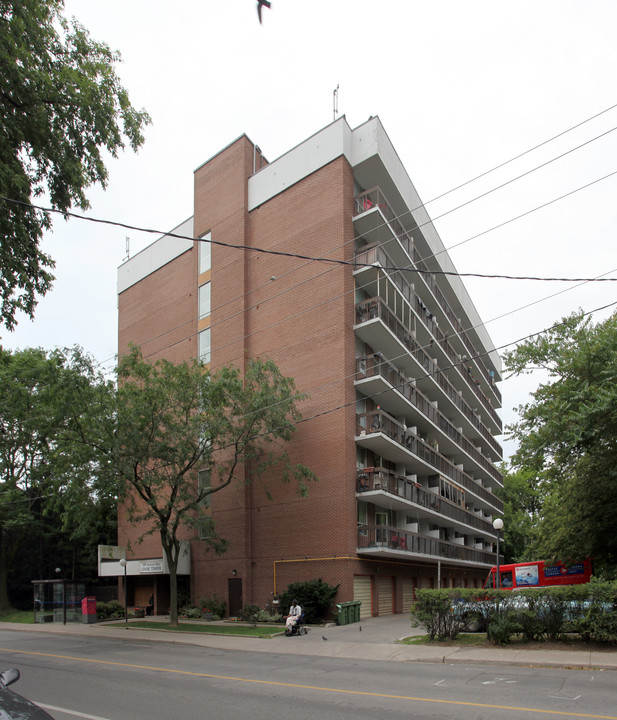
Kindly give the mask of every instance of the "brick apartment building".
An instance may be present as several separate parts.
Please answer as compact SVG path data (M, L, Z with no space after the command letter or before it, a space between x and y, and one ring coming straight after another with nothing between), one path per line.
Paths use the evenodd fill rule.
M194 171L194 215L172 231L177 235L224 242L242 249L164 236L118 268L119 353L125 352L130 342L141 346L145 358L179 361L199 356L213 368L258 356L270 356L308 398L298 406L306 420L297 427L291 447L292 458L311 467L320 479L302 500L291 487L280 485L270 501L258 484L238 484L212 496L211 511L217 532L232 543L223 557L204 552L202 540L187 536L188 553L180 568L193 599L215 591L228 600L231 615L245 604L264 604L293 581L317 578L340 586L338 601L362 599L362 616L408 611L416 587L479 586L495 559L495 533L491 520L503 510L494 492L503 482L495 465L503 455L495 436L500 434L500 359L459 277L440 273L455 269L378 117L352 130L342 117L269 164L247 136L240 137ZM134 545L137 531L120 518L119 545L133 544L128 566L130 604L144 604L154 591L158 610L167 608L168 580L156 535ZM300 259L296 255L346 262L329 263ZM281 251L290 255L262 254L249 248Z

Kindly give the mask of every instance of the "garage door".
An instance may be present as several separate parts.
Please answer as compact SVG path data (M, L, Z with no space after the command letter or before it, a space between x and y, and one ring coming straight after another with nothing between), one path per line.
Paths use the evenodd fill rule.
M378 611L380 616L384 615L393 614L393 577L389 576L379 576L377 579L377 583L379 595Z
M410 613L414 600L413 583L413 579L410 577L406 577L402 579L402 609L403 613Z
M372 617L372 601L371 580L371 576L354 576L354 600L356 601L360 600L362 604L360 608L360 618Z

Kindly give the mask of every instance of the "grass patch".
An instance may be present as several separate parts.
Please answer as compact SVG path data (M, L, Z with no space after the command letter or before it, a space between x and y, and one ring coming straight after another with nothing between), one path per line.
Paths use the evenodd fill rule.
M248 637L264 638L268 639L285 631L283 626L269 626L217 625L201 623L182 622L175 628L168 623L152 621L131 621L128 625L129 628L134 629L158 630L188 633L201 633L221 635L230 635Z
M613 651L615 647L585 642L580 637L573 635L565 636L553 641L544 640L532 641L527 641L519 634L513 635L510 643L504 646L498 646L488 640L485 633L460 633L454 641L440 641L436 639L431 641L428 635L414 636L405 638L399 642L406 645L427 645L431 646L497 648L503 650L512 649L519 650L523 648L529 650L556 650Z
M412 636L401 640L401 644L410 645L443 645L472 646L484 646L487 644L486 635L482 633L464 634L460 633L454 641L443 642L435 639L431 641L428 635Z
M0 622L32 624L34 623L34 615L33 611L26 611L11 609L11 610L0 612Z

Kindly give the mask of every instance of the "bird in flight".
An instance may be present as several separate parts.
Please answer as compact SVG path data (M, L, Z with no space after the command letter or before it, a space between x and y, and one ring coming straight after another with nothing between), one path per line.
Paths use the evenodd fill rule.
M271 4L270 0L257 0L257 8L260 25L262 22L262 7L270 8Z

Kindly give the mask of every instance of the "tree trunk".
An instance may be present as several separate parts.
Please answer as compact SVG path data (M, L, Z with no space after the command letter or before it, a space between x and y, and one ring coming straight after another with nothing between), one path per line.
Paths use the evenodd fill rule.
M6 546L6 539L4 535L4 531L1 524L0 527L0 612L5 612L12 609L9 597L9 590L8 579L9 575L8 566L8 554Z
M0 612L10 610L11 606L8 594L8 584L7 549L3 530L0 525Z
M170 604L169 613L171 626L178 626L178 604L177 581L177 570L179 554L179 542L176 540L170 540L165 531L160 531L162 544L169 570L170 594Z

